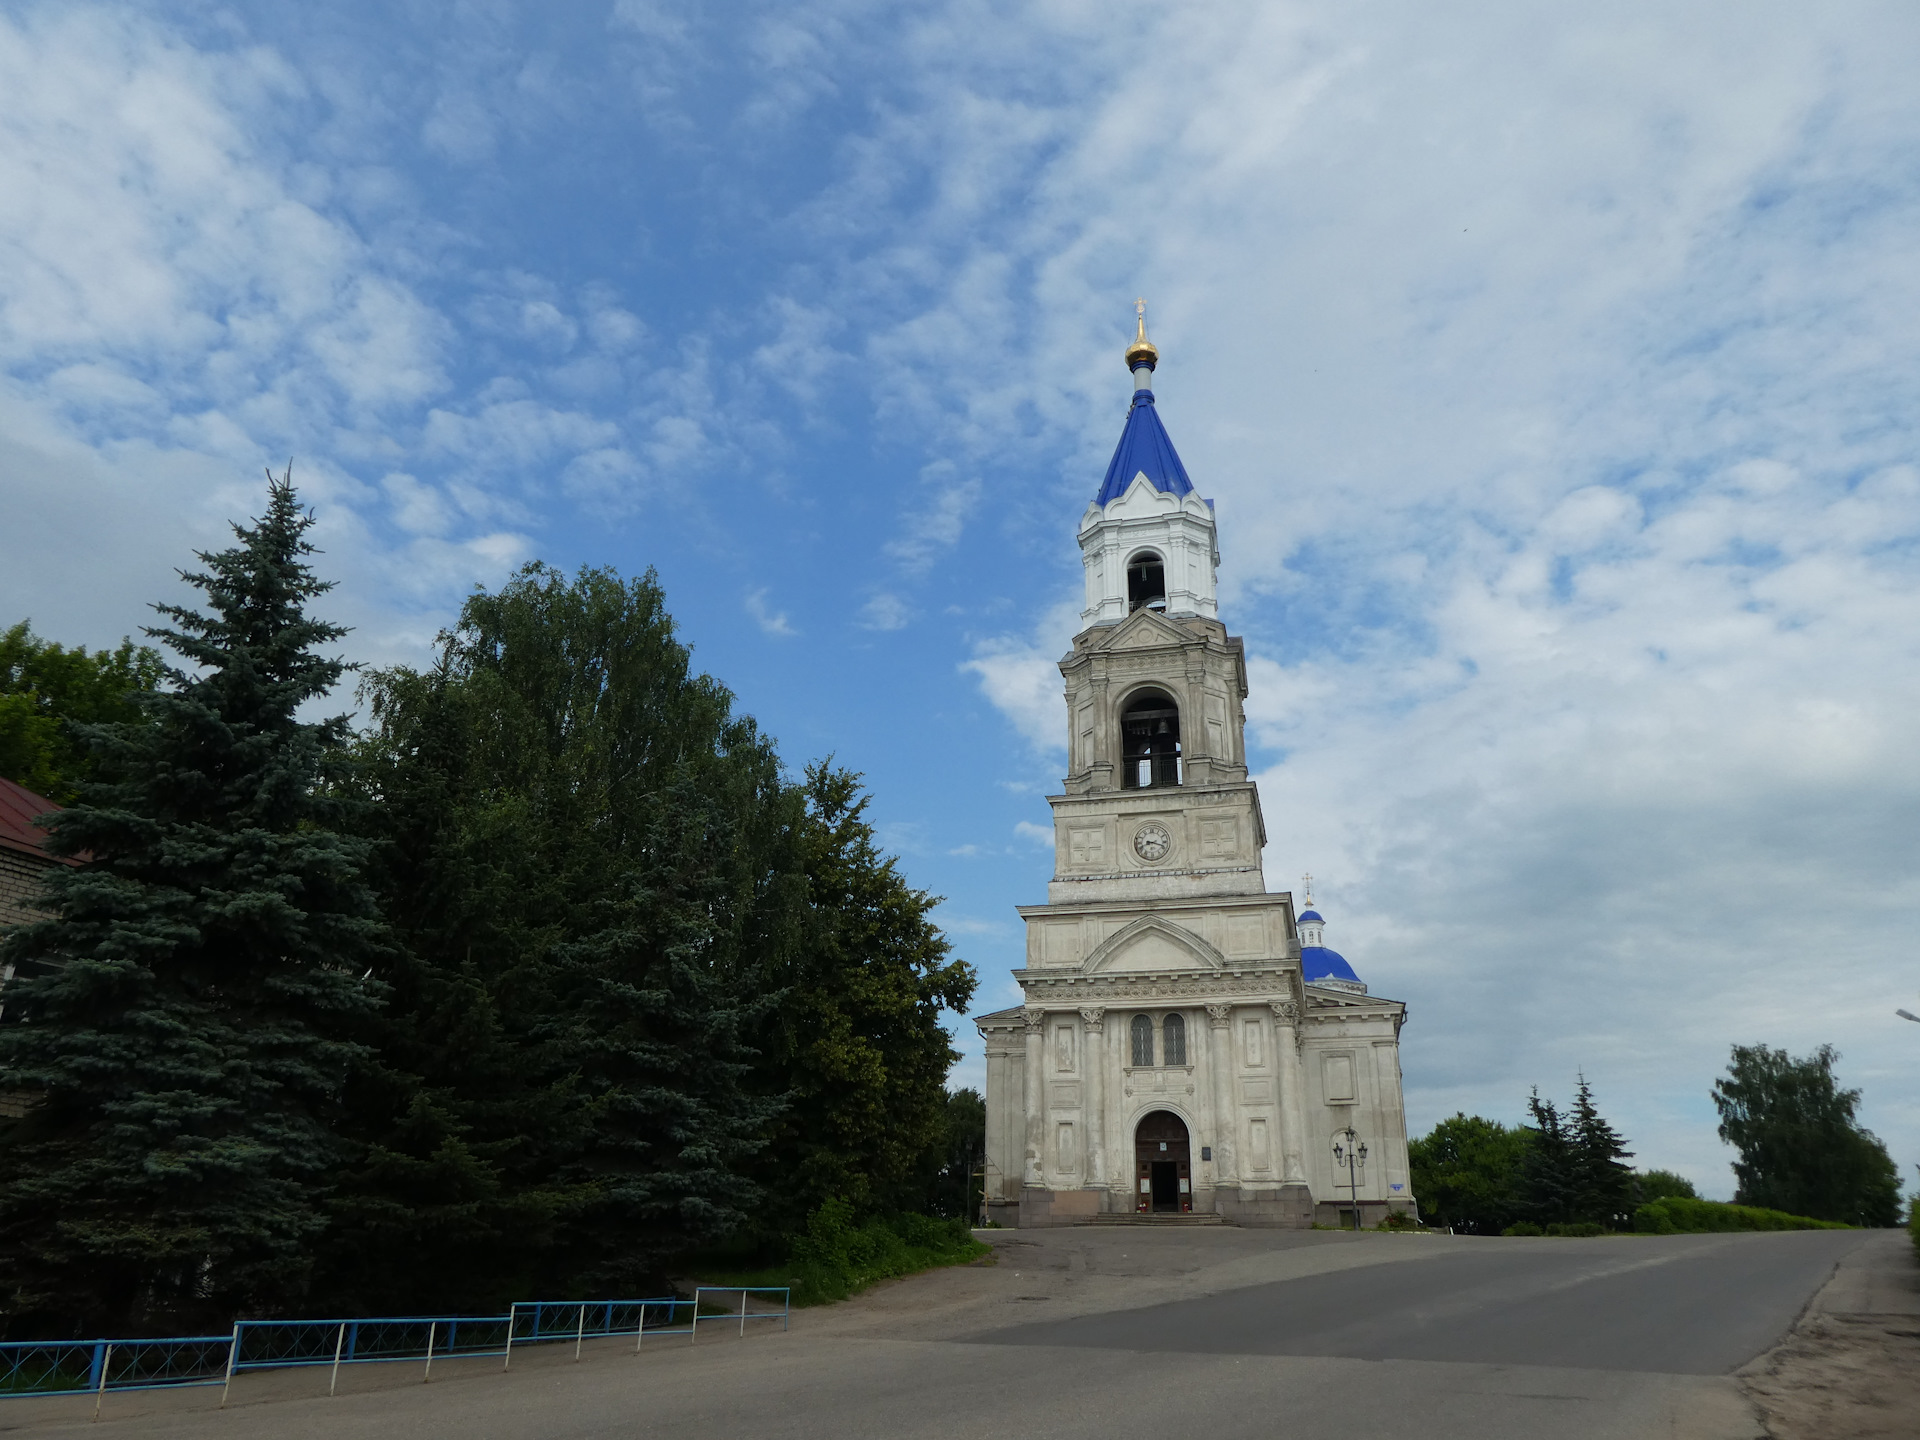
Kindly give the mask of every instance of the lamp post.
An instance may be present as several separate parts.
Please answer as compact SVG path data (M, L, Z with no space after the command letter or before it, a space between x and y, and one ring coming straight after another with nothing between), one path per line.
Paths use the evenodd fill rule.
M1349 1175L1348 1186L1353 1205L1356 1234L1361 1230L1359 1205L1357 1193L1357 1175L1363 1170L1367 1155L1367 1144L1358 1137L1352 1126L1335 1133L1333 1144L1333 1152L1336 1168L1345 1167Z

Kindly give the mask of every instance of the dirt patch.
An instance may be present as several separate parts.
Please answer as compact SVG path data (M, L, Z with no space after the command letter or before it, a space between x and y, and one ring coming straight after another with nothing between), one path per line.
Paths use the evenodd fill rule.
M1868 1245L1844 1263L1784 1341L1740 1371L1740 1379L1771 1440L1910 1440L1920 1432L1920 1272L1902 1234Z

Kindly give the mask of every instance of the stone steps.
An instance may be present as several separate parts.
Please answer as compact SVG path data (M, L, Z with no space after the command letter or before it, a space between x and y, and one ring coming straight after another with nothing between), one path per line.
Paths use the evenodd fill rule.
M1104 1213L1086 1217L1077 1223L1092 1225L1202 1226L1225 1224L1224 1218L1216 1213L1177 1213L1143 1214L1137 1213Z

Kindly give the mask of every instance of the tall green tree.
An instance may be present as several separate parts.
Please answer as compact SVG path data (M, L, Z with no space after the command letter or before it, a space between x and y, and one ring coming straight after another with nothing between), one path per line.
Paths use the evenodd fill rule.
M780 1105L759 1087L750 1041L779 997L765 980L801 926L806 883L799 845L804 801L782 778L775 749L717 681L694 671L652 574L630 583L603 569L567 576L534 564L499 592L471 597L430 672L385 671L369 683L376 729L364 756L385 843L382 891L405 950L392 975L399 999L376 1039L391 1074L367 1088L328 1269L338 1294L371 1305L399 1293L455 1301L479 1292L626 1293L659 1279L669 1256L736 1231L761 1200L751 1167Z
M1735 1046L1727 1075L1714 1083L1713 1098L1720 1115L1719 1136L1738 1151L1736 1202L1815 1218L1872 1226L1895 1226L1899 1216L1899 1173L1881 1141L1857 1123L1858 1089L1841 1089L1833 1071L1839 1054L1829 1045L1802 1059L1763 1045Z
M157 687L165 667L157 651L126 639L115 649L89 652L83 647L66 648L36 636L25 620L0 633L0 775L58 804L68 804L95 773L95 759L83 742L79 727L107 723L139 723L146 717L138 696Z
M1581 1073L1567 1125L1573 1145L1570 1160L1571 1212L1573 1219L1618 1228L1630 1222L1633 1205L1633 1172L1625 1162L1632 1154L1614 1127L1601 1116L1594 1102L1591 1087Z
M1551 1099L1541 1099L1536 1086L1529 1095L1528 1108L1533 1122L1520 1177L1521 1207L1525 1218L1540 1225L1572 1222L1584 1218L1577 1213L1579 1160L1576 1135Z
M1458 1112L1408 1144L1413 1186L1425 1222L1472 1234L1495 1235L1522 1217L1521 1179L1531 1139L1526 1129Z
M806 903L794 940L767 971L766 984L781 995L761 1040L763 1089L786 1098L760 1169L775 1203L766 1218L778 1225L795 1226L827 1199L841 1197L866 1213L919 1206L945 1160L948 1108L946 1076L957 1055L940 1023L940 1010L964 1011L977 980L970 966L951 957L949 944L930 917L938 899L907 884L893 860L881 852L866 813L869 803L858 775L822 761L806 771L801 834Z
M383 953L383 932L362 873L368 844L343 832L353 817L337 793L347 734L346 720L302 721L300 708L330 692L348 667L322 650L345 633L307 610L329 587L308 566L310 516L301 510L289 477L271 482L266 513L186 579L205 593L206 611L160 605L172 628L149 630L191 668L166 671L167 687L139 696L144 719L78 727L100 774L52 824L49 849L91 861L50 871L43 903L50 917L8 934L0 958L19 967L0 1028L0 1086L39 1095L26 1115L0 1126L0 1301L10 1325L51 1325L114 1334L224 1326L237 1311L272 1312L301 1300L339 1154L333 1129L348 1076L363 1054L347 1032L380 1003L381 986L363 977Z
M925 1209L936 1216L967 1219L971 1225L978 1218L982 1194L982 1171L985 1147L986 1109L982 1095L968 1086L948 1092L945 1110L944 1163L935 1178Z

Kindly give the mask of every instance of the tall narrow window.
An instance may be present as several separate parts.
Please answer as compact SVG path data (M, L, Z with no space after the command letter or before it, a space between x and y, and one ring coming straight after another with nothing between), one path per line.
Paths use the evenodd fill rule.
M1132 1062L1134 1066L1153 1066L1154 1045L1153 1024L1147 1015L1136 1015L1131 1022L1131 1040Z
M1167 607L1164 568L1161 556L1149 551L1143 551L1133 557L1127 564L1129 612L1145 607L1164 613Z
M1181 784L1181 744L1179 711L1174 701L1162 691L1145 691L1133 697L1122 717L1123 736L1121 778L1122 788L1143 788Z
M1185 1026L1183 1017L1178 1014L1169 1014L1165 1017L1163 1028L1165 1063L1170 1066L1186 1064Z

